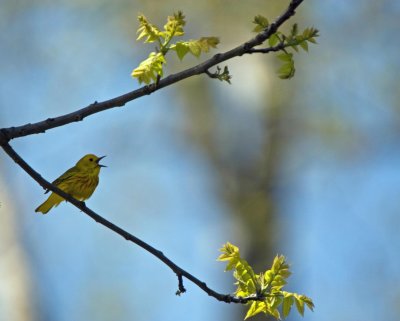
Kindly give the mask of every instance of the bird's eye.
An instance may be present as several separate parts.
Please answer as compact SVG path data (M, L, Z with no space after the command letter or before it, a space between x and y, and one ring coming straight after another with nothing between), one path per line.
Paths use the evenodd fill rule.
M90 158L89 161L93 161L93 158Z

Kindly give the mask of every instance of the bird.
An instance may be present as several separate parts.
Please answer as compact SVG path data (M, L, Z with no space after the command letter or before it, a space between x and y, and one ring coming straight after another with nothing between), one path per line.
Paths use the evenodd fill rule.
M87 154L80 159L76 164L76 165L68 170L53 182L52 184L81 202L89 198L93 193L99 182L99 175L101 167L107 167L98 163L106 156L98 157L93 154ZM44 214L48 213L52 208L57 206L66 199L53 192L44 203L38 206L35 210L35 212L40 212ZM45 193L50 191L48 189Z

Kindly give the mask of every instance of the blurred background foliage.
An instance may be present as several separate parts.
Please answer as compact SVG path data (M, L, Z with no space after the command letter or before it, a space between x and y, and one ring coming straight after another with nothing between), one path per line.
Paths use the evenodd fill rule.
M400 5L394 1L311 1L303 3L291 23L298 22L300 27L315 26L320 30L319 45L310 47L310 53L295 55L297 73L294 79L282 82L275 73L278 63L272 55L243 56L227 62L233 78L231 86L200 75L118 108L92 116L83 121L37 135L15 140L12 144L30 164L51 181L86 153L107 154L99 188L87 204L102 215L158 248L180 265L220 292L233 292L232 278L215 259L222 244L229 241L239 246L246 259L259 271L269 267L275 254L282 253L287 256L294 272L288 289L309 295L316 305L315 313L306 313L307 320L397 320L399 315L400 247L399 224L400 156L398 145L400 131L398 78L400 41L396 36L399 26ZM176 298L177 280L168 269L142 250L129 244L93 222L68 204L63 204L44 217L32 212L44 198L43 191L3 153L0 157L0 319L16 321L101 320L241 320L245 314L241 307L217 302L186 281L187 294ZM228 50L253 36L251 22L256 13L274 19L286 6L288 1L179 1L99 0L19 1L3 0L0 6L1 75L0 88L0 127L20 125L73 111L95 101L108 99L139 87L129 74L154 48L136 42L137 14L142 13L162 26L166 16L181 9L187 17L186 39L219 35L221 42L218 51ZM181 63L171 55L166 73L173 73L199 62L195 57ZM294 313L288 320L298 320Z

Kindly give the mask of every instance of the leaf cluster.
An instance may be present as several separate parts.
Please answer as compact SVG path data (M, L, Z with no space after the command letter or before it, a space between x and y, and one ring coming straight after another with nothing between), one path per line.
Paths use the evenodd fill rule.
M167 18L167 21L162 30L151 22L143 15L138 15L139 27L137 31L138 36L137 40L142 40L146 43L157 43L156 51L149 54L148 58L141 62L138 67L132 71L132 77L137 78L139 82L148 84L152 82L156 82L158 78L163 76L163 68L166 63L165 55L171 50L176 52L177 56L181 61L189 52L197 58L203 53L209 52L211 48L216 48L219 42L218 37L202 37L196 40L180 41L172 42L175 38L185 35L184 28L186 24L185 17L180 10Z
M230 74L228 66L224 66L223 70L218 66L215 68L217 69L214 73L208 72L207 73L211 78L215 78L220 80L221 81L226 81L227 83L231 84L231 81L232 75Z
M312 311L314 307L312 300L306 296L281 290L287 283L287 279L291 274L286 259L283 255L277 255L274 260L271 268L262 273L256 274L246 260L240 257L239 248L228 242L219 250L223 253L218 257L218 261L227 261L227 265L225 271L233 270L233 275L236 280L237 287L235 294L237 297L253 299L246 303L249 307L245 319L260 313L271 315L277 319L281 319L281 312L284 318L288 316L293 305L295 305L299 313L303 316L305 305Z
M289 79L293 77L295 73L295 68L293 56L293 53L288 52L288 49L292 48L295 52L299 52L299 47L308 53L309 43L317 44L317 43L315 38L319 36L319 31L313 27L306 28L301 32L299 32L297 24L293 24L289 34L285 34L279 31L271 35L268 39L268 43L270 47L280 46L280 51L282 51L277 57L282 63L277 72L280 78L285 79ZM261 32L269 27L268 19L261 15L257 15L252 22L256 25L253 30L255 32Z

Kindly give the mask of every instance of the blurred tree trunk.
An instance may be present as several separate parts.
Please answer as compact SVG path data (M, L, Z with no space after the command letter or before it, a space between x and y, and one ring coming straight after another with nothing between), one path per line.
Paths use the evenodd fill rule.
M27 267L26 258L20 238L18 236L18 230L16 220L16 212L13 207L14 201L8 193L2 177L0 177L0 193L1 197L0 202L0 280L0 320L25 321L35 320L35 314L33 310L32 303L30 277Z
M185 96L184 111L188 114L186 120L185 131L191 139L204 153L215 168L221 197L238 223L244 244L239 244L246 258L257 272L265 270L271 263L277 252L275 245L280 241L280 232L277 228L276 219L279 215L279 199L283 198L278 189L285 151L288 145L288 137L284 135L282 123L287 121L286 114L290 105L288 101L288 95L281 97L264 97L267 106L259 110L259 117L263 122L262 142L260 150L255 158L246 158L246 163L226 153L226 149L221 145L226 144L244 143L218 139L218 128L223 121L216 116L215 104L209 89L213 86L207 83L215 80L205 79L190 83L183 91ZM235 124L233 123L229 130L235 132ZM265 315L259 315L261 319L265 320ZM237 317L242 320L243 314ZM268 91L274 92L274 89ZM234 137L238 135L230 135Z

